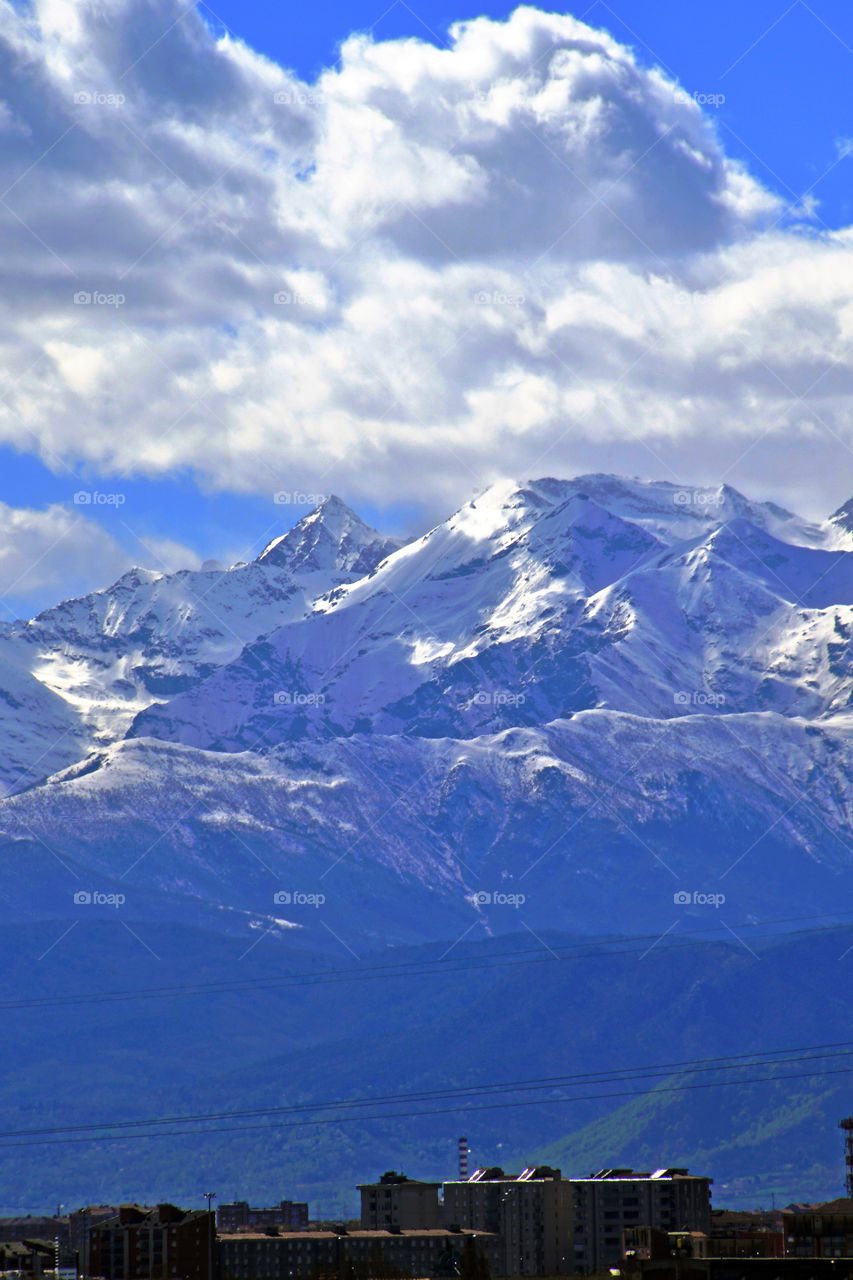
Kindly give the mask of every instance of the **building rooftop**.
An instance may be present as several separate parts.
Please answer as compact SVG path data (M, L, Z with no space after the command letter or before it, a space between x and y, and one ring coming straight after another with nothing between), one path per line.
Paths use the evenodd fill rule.
M162 1204L153 1208L134 1205L122 1205L117 1213L94 1224L90 1230L95 1231L117 1227L135 1227L145 1224L179 1225L197 1219L208 1217L208 1210L204 1209L183 1210L171 1204ZM212 1210L210 1216L214 1216Z
M383 1173L377 1183L358 1184L357 1190L370 1189L380 1186L391 1186L400 1185L436 1188L441 1186L441 1182L432 1182L409 1178L404 1173L391 1170Z
M826 1202L804 1203L793 1203L785 1207L781 1212L785 1213L828 1213L853 1214L853 1198L842 1197Z
M650 1173L646 1171L641 1172L623 1168L604 1169L590 1175L586 1178L571 1178L572 1182L633 1181L652 1181L699 1180L711 1183L713 1179L704 1175L691 1174L685 1167L668 1167L658 1169Z
M352 1229L345 1232L325 1231L278 1231L275 1235L262 1231L219 1233L219 1241L232 1241L252 1239L269 1241L278 1240L296 1240L301 1241L347 1239L380 1239L384 1240L404 1238L445 1238L449 1236L464 1236L491 1237L493 1233L470 1228L454 1229L446 1226L445 1228L403 1228L390 1230L380 1229Z
M508 1174L499 1166L477 1168L467 1179L450 1179L444 1185L463 1185L469 1183L483 1183L500 1181L513 1182L524 1182L554 1180L560 1180L562 1176L560 1169L555 1169L549 1166L542 1165L526 1167L520 1174Z

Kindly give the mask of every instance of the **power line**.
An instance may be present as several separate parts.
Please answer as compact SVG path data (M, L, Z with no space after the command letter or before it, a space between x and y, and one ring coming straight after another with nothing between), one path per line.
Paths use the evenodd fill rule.
M486 1103L413 1111L388 1111L372 1115L347 1115L325 1118L199 1129L163 1130L151 1133L126 1132L132 1128L177 1123L200 1123L216 1119L351 1108L355 1106L387 1106L415 1100L433 1101L442 1099L467 1103L476 1097L555 1087L554 1080L566 1087L614 1083L634 1083L670 1073L671 1067L687 1066L686 1074L714 1070L718 1071L777 1066L788 1061L810 1062L853 1053L853 1047L804 1059L801 1054L833 1046L807 1046L801 1050L776 1050L717 1059L695 1059L683 1064L661 1064L652 1068L625 1068L623 1072L605 1072L481 1086L469 1086L461 1090L428 1091L418 1094L401 1094L285 1107L212 1113L196 1116L151 1118L146 1121L101 1122L88 1125L0 1132L0 1149L34 1145L57 1145L164 1137L204 1136L210 1134L342 1124L379 1120L387 1120L569 1102L589 1102L623 1097L636 1098L702 1089L772 1083L796 1079L810 1079L853 1073L853 1065L821 1071L762 1075L746 1079L657 1086L651 1089ZM754 1059L770 1057L784 1052L796 1056L761 1062ZM123 1129L120 1133L94 1133L103 1129ZM84 1130L92 1136L62 1136ZM6 1138L22 1138L22 1141L2 1141ZM838 1042L849 1047L852 1042Z
M760 1066L773 1066L853 1056L853 1041L694 1059L590 1072L440 1089L391 1094L377 1094L370 1097L216 1112L168 1116L144 1120L116 1121L46 1128L0 1131L0 1138L88 1131L94 1128L129 1129L162 1124L201 1122L220 1119L250 1118L261 1115L286 1114L350 1107L384 1105L403 1102L464 1098L468 1095L481 1096L488 1093L551 1088L570 1085L621 1083L668 1076L675 1071L692 1074Z
M19 1009L109 1003L147 999L177 998L195 995L239 993L243 991L279 989L302 986L325 985L396 978L443 976L483 969L514 967L521 964L546 963L556 954L561 958L578 960L635 954L660 939L660 933L615 938L610 942L601 939L587 944L555 944L549 947L550 954L541 948L527 948L495 953L485 956L400 961L387 964L318 971L314 974L273 975L269 977L157 987L24 998L0 1001L0 1011ZM853 912L838 912L819 916L793 917L761 922L768 929L802 920L833 920L835 924L777 933L771 932L760 935L750 934L753 941L778 938L782 940L851 928L853 921L838 923L838 916ZM709 926L702 930L680 936L689 939L682 943L670 937L664 944L668 950L692 948L704 942L714 943L706 934L713 933L725 934L718 939L731 946L731 933L739 929L752 931L755 927L751 921L730 926ZM617 947L628 940L633 945Z

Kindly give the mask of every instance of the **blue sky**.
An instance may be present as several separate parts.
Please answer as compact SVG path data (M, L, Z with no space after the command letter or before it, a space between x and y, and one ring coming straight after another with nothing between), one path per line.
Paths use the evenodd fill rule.
M817 231L853 224L853 158L845 155L853 134L853 8L833 0L703 4L645 0L622 0L565 10L633 49L643 65L660 66L701 104L714 125L722 153L743 163L762 186L789 205L808 194L810 225ZM12 508L42 508L52 503L73 505L73 494L80 489L122 493L122 507L89 505L85 518L100 522L127 557L144 559L145 544L154 540L161 548L148 562L181 560L181 547L200 558L244 556L304 512L299 506L274 504L274 489L318 490L317 476L276 461L270 468L270 483L229 485L227 470L200 482L195 465L175 465L148 479L137 469L75 460L66 449L53 470L30 451L26 431L16 447L0 444L0 499ZM323 3L296 11L290 6L219 0L198 10L215 33L224 28L310 85L324 68L335 65L341 43L355 31L368 32L376 42L411 37L444 45L451 23L484 14L502 20L512 12L512 5L489 3L451 11L444 2ZM423 503L404 486L397 498L393 484L372 488L366 481L354 495L347 469L324 468L322 491L336 491L380 527L410 530L451 503L438 484ZM36 575L6 589L5 610L24 613L64 592L54 580L41 584ZM99 568L78 565L67 581L70 590L93 584ZM833 496L842 500L848 476L853 485L853 451L843 459ZM612 453L614 469L628 470L635 458L630 449ZM611 452L590 450L588 469L606 469ZM784 478L774 477L769 486L775 496L785 496ZM461 471L453 494L472 488ZM653 457L634 468L655 475ZM829 500L815 494L812 514ZM455 453L449 452L444 466L453 471ZM401 475L411 468L403 452ZM545 450L540 472L552 461ZM583 466L583 449L574 454ZM43 445L44 457L56 456Z

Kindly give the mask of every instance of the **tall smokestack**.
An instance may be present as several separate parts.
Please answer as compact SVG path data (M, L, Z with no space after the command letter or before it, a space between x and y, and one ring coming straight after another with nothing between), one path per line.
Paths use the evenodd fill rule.
M459 1175L460 1180L467 1180L468 1176L468 1157L469 1153L467 1137L459 1137L458 1142L458 1153Z

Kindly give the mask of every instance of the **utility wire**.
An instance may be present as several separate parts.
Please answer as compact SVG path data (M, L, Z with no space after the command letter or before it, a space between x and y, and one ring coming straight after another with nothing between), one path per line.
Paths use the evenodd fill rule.
M555 957L578 960L635 954L660 940L660 933L617 938L610 943L601 940L588 944L557 944L549 947L550 955L541 948L519 949L482 956L392 962L388 964L319 971L313 974L284 975L172 986L11 999L0 1001L0 1011L71 1005L84 1005L150 999L176 998L194 995L239 993L243 991L263 990L397 978L444 976L483 969L514 967L521 964L550 962ZM833 920L834 924L777 934L773 932L759 935L759 939L787 939L851 928L852 922L838 923L838 915L852 913L839 912L825 915L782 919L762 922L763 927L770 928L803 920ZM750 921L731 926L712 926L688 935L685 943L669 938L664 944L668 950L689 949L701 944L715 941L706 934L726 931L722 941L731 946L731 933L739 929L752 931L755 927ZM617 945L627 941L633 945L616 949ZM756 941L756 935L750 932L751 940Z
M685 1092L702 1089L772 1083L797 1079L812 1079L852 1073L851 1065L822 1071L759 1075L746 1079L655 1086L651 1089L602 1093L442 1107L437 1109L410 1111L387 1111L372 1115L346 1115L325 1118L199 1129L161 1130L151 1133L126 1132L128 1128L176 1123L203 1122L213 1119L280 1113L293 1114L307 1110L342 1109L365 1105L393 1105L412 1100L437 1100L429 1094L387 1095L366 1099L300 1105L288 1108L258 1109L254 1112L224 1112L198 1116L152 1118L147 1121L114 1122L49 1129L0 1132L0 1150L22 1146L133 1140L162 1137L203 1136L209 1134L331 1125L378 1120L388 1120L570 1102L584 1102ZM652 1069L644 1074L622 1077L616 1073L592 1073L586 1076L548 1078L540 1082L510 1082L498 1085L471 1086L462 1091L445 1090L448 1100L466 1103L476 1097L514 1093L529 1088L541 1089L554 1087L550 1080L575 1081L577 1086L614 1083L633 1083L665 1073ZM687 1064L688 1070L721 1070L754 1067L776 1067L782 1062L804 1060L795 1058L764 1062L734 1060L768 1056L762 1053L717 1060L724 1065L702 1067L694 1065L715 1060L697 1059ZM89 1132L90 1136L60 1136L81 1129ZM99 1133L104 1128L126 1130L119 1133ZM839 1056L835 1054L820 1054L820 1058ZM643 1068L626 1068L632 1072L641 1072ZM21 1138L21 1141L4 1141L8 1138ZM430 1091L435 1096L443 1091ZM774 1053L793 1051L768 1051Z

